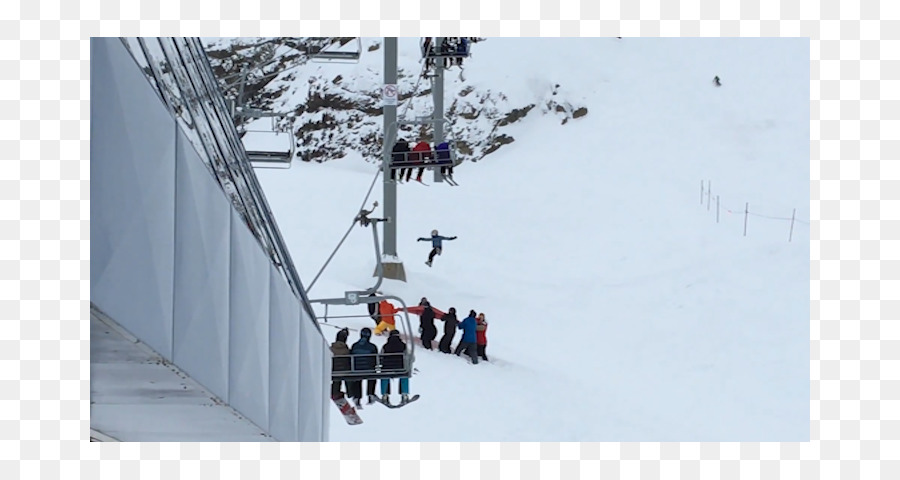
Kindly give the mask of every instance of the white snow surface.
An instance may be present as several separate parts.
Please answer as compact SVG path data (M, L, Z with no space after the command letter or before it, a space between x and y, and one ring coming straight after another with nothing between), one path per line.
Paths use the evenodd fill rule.
M504 92L512 104L544 101L555 83L560 97L588 107L588 115L561 125L558 116L531 114L508 129L517 140L476 163L465 163L456 169L457 188L434 182L398 185L397 252L405 267L407 283L386 279L380 289L413 305L424 295L441 311L455 306L461 319L472 309L486 314L489 362L470 365L466 359L418 348L410 392L423 396L418 402L394 411L375 404L360 410L364 425L348 426L336 409L332 409L330 441L806 441L809 437L809 43L807 39L489 39L474 46L464 71L468 83ZM304 283L312 281L355 217L379 168L354 155L321 164L296 163L291 170L256 170ZM309 293L311 298L335 297L371 286L376 259L371 231L357 226ZM311 64L306 69L329 69L349 82L360 68L381 72L381 49L354 66ZM424 264L431 243L415 241L434 229L459 239L447 243L431 269ZM400 61L403 68L417 69L417 39L402 39ZM371 319L329 319L330 325L373 326ZM329 315L365 314L365 307L329 307ZM701 204L701 180L713 182L710 202ZM364 206L383 199L380 176ZM330 342L338 329L322 327ZM744 237L745 204L750 212ZM297 88L307 86L301 70ZM720 200L719 224L716 220L716 198ZM724 86L712 86L717 74Z

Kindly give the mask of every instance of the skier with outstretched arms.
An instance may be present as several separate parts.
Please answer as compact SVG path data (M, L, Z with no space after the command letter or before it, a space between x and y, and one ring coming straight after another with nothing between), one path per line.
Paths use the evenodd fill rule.
M425 264L431 267L433 260L436 255L441 255L442 249L442 241L447 240L447 241L454 240L458 237L454 236L450 237L445 237L438 234L438 230L432 230L430 238L419 237L417 241L432 241L432 249Z

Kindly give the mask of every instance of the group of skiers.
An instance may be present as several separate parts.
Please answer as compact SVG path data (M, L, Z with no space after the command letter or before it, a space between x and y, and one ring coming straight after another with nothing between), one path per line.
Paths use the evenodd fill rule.
M374 371L378 362L379 352L377 346L371 342L372 330L366 327L360 330L360 339L349 348L346 343L349 333L348 329L344 328L337 333L336 340L331 346L333 357L333 372L341 372L352 371L357 372ZM398 329L391 329L387 341L381 349L381 371L400 370L404 369L404 356L406 349L406 345L400 337ZM346 395L353 399L355 405L361 409L362 387L363 379L351 379L341 380L332 380L331 393L332 398L339 398L344 396L341 386L342 382L346 384ZM399 385L401 397L401 405L409 402L409 377L399 378ZM381 402L390 405L390 378L381 378ZM368 404L376 402L375 393L377 379L365 379Z
M423 348L433 350L433 341L437 335L437 329L433 320L438 319L444 321L444 333L438 344L438 349L444 353L451 354L451 344L457 330L463 330L462 337L453 352L457 356L464 352L470 357L472 364L477 364L479 357L488 362L486 351L487 342L486 337L487 324L484 313L476 314L475 310L470 310L469 315L460 322L457 318L456 310L453 306L445 313L437 313L425 296L419 302L420 334Z
M435 66L435 62L438 58L442 59L442 64L445 69L455 65L462 66L463 59L470 55L470 45L484 39L479 37L443 37L439 46L435 44L434 37L423 37L422 44L422 54L426 62L426 67L430 69Z
M452 180L453 166L448 142L442 142L434 146L423 140L410 147L409 142L401 138L393 145L391 160L393 165L400 165L391 169L390 181L411 181L412 171L418 168L415 180L421 182L424 171L428 163L436 163L441 165L441 174ZM395 173L399 170L399 176Z
M456 330L463 330L462 337L452 353L458 356L464 353L470 358L472 364L477 364L480 358L487 361L486 350L487 343L486 336L487 324L484 313L477 313L471 309L469 315L461 321L457 320L456 309L451 307L447 313L436 311L424 296L418 306L407 310L419 314L420 324L419 331L423 349L434 350L433 342L437 335L436 319L444 321L444 334L438 344L438 350L449 355ZM372 330L366 326L360 330L360 339L351 346L346 345L350 331L346 328L339 331L331 346L334 372L356 372L375 371L379 358L379 348L371 342ZM369 304L369 313L376 325L374 335L382 335L388 331L388 338L380 352L381 371L404 370L404 357L407 347L396 328L395 314L403 310L383 299L376 307L374 303ZM352 399L356 407L362 408L362 379L333 379L331 387L331 398L339 398L345 395L341 388L343 382L346 386L346 395ZM402 405L409 403L409 377L400 377L399 384ZM382 378L380 391L382 403L390 406L390 378ZM368 404L380 400L375 397L376 379L365 379Z

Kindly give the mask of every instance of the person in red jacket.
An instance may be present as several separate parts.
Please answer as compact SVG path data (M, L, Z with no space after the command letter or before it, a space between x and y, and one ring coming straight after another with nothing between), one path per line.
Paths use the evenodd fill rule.
M424 141L419 141L413 148L410 154L410 159L418 165L422 165L418 169L416 181L421 182L422 177L425 168L424 165L430 162L433 157L433 152L430 144ZM408 169L407 172L406 180L409 181L412 173L412 169Z
M396 330L395 323L395 319L394 315L401 310L386 300L382 300L379 304L380 321L374 331L374 335L381 335L384 330L392 331Z
M479 313L476 319L477 326L476 327L476 333L477 355L487 362L486 349L487 343L486 336L487 324L484 313Z

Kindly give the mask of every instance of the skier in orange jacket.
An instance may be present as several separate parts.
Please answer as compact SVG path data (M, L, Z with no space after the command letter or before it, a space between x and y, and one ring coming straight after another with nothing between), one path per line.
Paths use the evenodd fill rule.
M401 310L386 300L382 300L379 304L380 321L374 331L374 335L381 335L384 330L392 331L396 330L395 323L395 319L394 315Z

